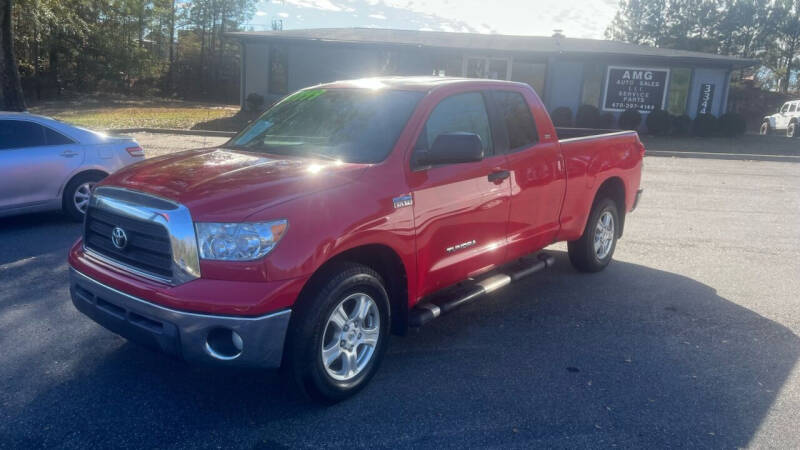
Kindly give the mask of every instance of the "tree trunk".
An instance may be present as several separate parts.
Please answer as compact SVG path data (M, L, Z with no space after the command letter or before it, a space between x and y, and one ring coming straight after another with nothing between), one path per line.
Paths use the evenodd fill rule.
M168 49L169 61L168 78L167 82L168 86L168 93L172 94L174 83L174 68L175 58L174 52L175 16L176 12L175 7L175 0L170 0L171 6L169 20L169 30Z
M0 88L2 91L2 109L13 111L25 111L26 107L17 65L14 49L12 33L11 0L0 0Z

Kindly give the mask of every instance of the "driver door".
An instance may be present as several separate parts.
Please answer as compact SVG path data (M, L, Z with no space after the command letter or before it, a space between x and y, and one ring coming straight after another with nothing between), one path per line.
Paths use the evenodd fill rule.
M483 160L476 162L449 164L432 167L413 167L413 156L409 182L412 189L414 215L416 231L419 295L422 296L488 270L503 262L506 252L506 228L508 220L511 188L506 156L494 153L494 144L484 94L476 91L452 95L441 100L428 117L415 146L415 152L427 151L438 135L443 133L464 132L477 134L481 138L484 152Z

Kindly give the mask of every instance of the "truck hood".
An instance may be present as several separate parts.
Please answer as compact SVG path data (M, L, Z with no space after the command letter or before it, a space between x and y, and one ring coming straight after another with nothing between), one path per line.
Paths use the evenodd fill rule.
M194 219L200 221L233 221L242 220L260 210L312 193L350 183L359 177L369 165L290 156L254 153L222 148L211 148L188 151L151 159L124 169L107 178L102 185L111 185L148 193L180 202L189 208Z

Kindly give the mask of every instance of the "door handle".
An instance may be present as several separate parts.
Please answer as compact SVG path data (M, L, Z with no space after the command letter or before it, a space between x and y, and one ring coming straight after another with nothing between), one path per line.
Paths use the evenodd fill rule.
M61 153L61 156L69 158L76 156L78 156L79 153L71 151L72 150L66 150Z
M487 177L490 182L496 183L498 184L504 180L510 177L510 172L506 170L502 170L498 171L492 172Z

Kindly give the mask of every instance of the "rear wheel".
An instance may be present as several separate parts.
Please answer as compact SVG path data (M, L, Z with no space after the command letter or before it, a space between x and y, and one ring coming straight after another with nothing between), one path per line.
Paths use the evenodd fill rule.
M765 121L761 124L761 126L759 132L759 134L764 135L768 135L772 132L769 122Z
M343 400L353 395L365 386L378 369L386 348L390 326L390 310L388 296L382 280L378 274L367 266L351 263L338 264L326 273L327 282L321 283L295 313L290 327L284 358L284 367L291 382L305 394L315 400L331 403Z
M616 203L608 197L596 202L591 212L583 234L579 240L568 242L568 250L571 263L577 270L585 272L596 272L605 268L611 261L616 245L620 223Z
M64 190L62 201L62 209L69 217L76 221L82 221L88 207L90 195L95 185L106 176L98 172L91 172L89 173L81 174L72 179L67 185Z

